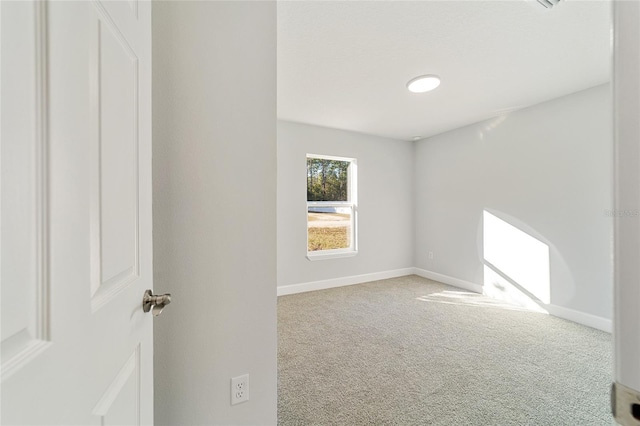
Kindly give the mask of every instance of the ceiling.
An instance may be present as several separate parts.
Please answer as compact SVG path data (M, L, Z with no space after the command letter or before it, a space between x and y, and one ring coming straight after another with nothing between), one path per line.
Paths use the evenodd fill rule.
M502 114L506 112L601 84L609 81L610 61L610 2L604 1L564 0L552 9L546 9L533 0L477 0L469 1L278 1L278 119L354 131L397 139L411 140L416 136L426 137ZM429 93L413 94L405 88L411 78L424 74L438 74L442 80L440 87Z

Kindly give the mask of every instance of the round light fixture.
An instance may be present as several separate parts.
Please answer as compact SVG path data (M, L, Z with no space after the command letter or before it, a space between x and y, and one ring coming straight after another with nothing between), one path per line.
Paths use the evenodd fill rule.
M440 78L435 75L425 75L414 78L407 83L408 90L414 93L422 93L430 91L436 89L440 84Z

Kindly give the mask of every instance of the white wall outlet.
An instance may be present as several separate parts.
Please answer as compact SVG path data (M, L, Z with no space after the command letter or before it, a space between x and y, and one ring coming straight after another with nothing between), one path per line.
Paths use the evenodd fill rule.
M239 403L244 402L249 400L249 376L250 375L246 374L241 376L235 377L231 379L231 406Z
M431 251L429 251L428 254L428 258L429 260L433 260L434 258L434 253Z

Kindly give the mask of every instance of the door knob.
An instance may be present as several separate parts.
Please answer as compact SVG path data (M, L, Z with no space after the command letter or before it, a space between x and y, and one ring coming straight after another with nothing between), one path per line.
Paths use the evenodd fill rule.
M148 312L151 310L154 317L159 316L162 312L166 305L168 305L171 301L171 294L155 295L152 294L152 290L149 289L144 292L142 307L144 312Z

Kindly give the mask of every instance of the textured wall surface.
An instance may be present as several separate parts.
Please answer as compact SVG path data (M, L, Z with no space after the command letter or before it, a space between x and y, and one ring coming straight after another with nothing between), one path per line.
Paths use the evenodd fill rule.
M278 126L278 286L282 286L405 268L413 266L413 185L412 142L400 141L314 126L279 121ZM358 255L346 258L311 261L307 259L306 174L306 154L330 155L357 159L358 179Z
M276 51L276 7L274 2L157 2L153 4L154 62L154 271L156 292L172 292L174 300L162 316L155 320L156 424L176 425L217 424L276 424L277 369L276 354ZM250 374L250 402L230 406L230 377Z
M551 304L608 319L612 318L612 244L613 220L606 212L612 208L612 140L610 87L603 85L417 142L415 159L416 175L416 237L415 258L417 267L479 284L485 284L485 273L483 216L486 211L531 237L547 245L549 249ZM526 264L526 252L517 257ZM429 251L434 253L433 260L428 257Z

